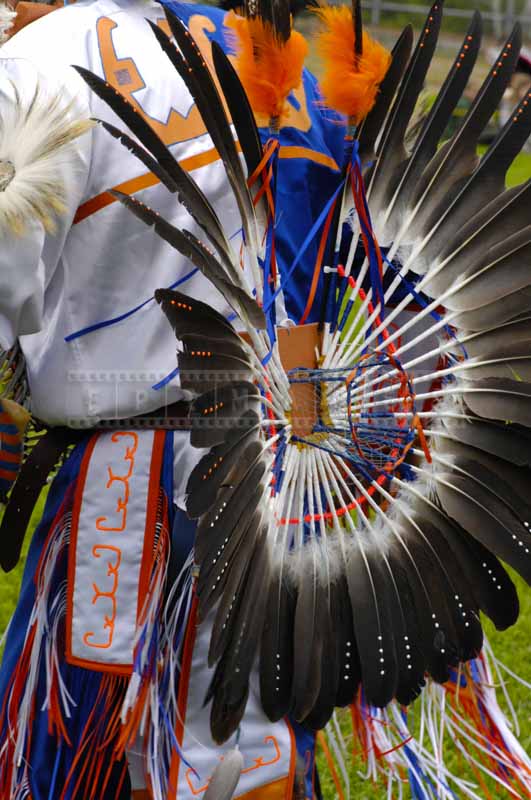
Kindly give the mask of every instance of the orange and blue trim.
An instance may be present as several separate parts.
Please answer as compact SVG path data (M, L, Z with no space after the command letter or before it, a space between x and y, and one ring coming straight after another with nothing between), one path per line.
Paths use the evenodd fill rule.
M4 502L17 477L19 472L23 454L23 438L17 426L8 411L2 406L0 402L0 501Z

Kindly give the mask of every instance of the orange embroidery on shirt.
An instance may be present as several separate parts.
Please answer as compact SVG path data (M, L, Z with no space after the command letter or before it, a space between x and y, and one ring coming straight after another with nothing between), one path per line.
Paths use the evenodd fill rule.
M304 159L325 166L332 170L339 171L338 165L332 156L301 146L284 145L280 147L279 157L283 159Z
M281 146L279 152L279 158L303 158L327 166L337 171L339 170L337 163L330 157L303 147ZM116 202L116 198L107 191L92 198L80 206L74 219L74 224L78 224L104 208ZM150 172L117 185L113 189L128 194L132 194L154 186L160 183L159 178ZM219 159L219 155L216 149L210 149L196 155L180 160L180 165L187 171L198 169L213 163ZM240 150L238 141L235 146Z
M118 56L114 45L113 32L118 26L117 22L107 17L101 17L97 23L97 34L105 80L126 97L168 146L196 138L206 133L206 128L195 104L191 105L189 112L185 116L172 107L165 122L148 115L135 95L147 87L133 57ZM289 110L282 122L282 127L293 127L303 132L309 131L311 124L303 83L293 92L294 104L288 103ZM216 24L206 16L199 14L190 16L188 24L191 34L197 43L208 65L212 67L211 43L207 34L216 32ZM167 20L161 19L157 23L164 32L171 36ZM268 124L266 117L257 115L257 124L262 127ZM212 69L213 78L217 84L215 73Z
M116 432L111 438L111 442L116 443L125 437L130 437L134 440L132 446L126 448L124 458L124 462L128 463L128 469L126 474L122 475L114 474L110 466L107 467L109 478L105 488L108 490L117 482L123 485L124 496L118 498L116 512L120 517L116 525L107 525L108 518L104 516L97 518L95 523L97 531L114 532L121 532L126 529L127 521L127 507L129 502L130 494L129 480L133 474L135 457L138 445L138 433L132 432Z
M105 80L115 88L131 102L135 108L156 132L165 144L169 146L186 140L193 139L205 134L206 129L196 106L193 103L187 115L183 115L173 108L169 110L166 122L156 119L148 114L137 99L135 93L147 87L132 57L119 57L116 52L113 39L113 32L118 26L117 22L106 17L101 17L97 23L97 32ZM200 21L194 23L194 27L199 33L202 20L205 29L213 23L206 17L198 15ZM169 34L168 28L161 22L159 26Z
M306 95L303 83L299 87L292 92L296 107L292 103L289 99L286 105L287 112L281 119L281 128L290 127L305 132L309 131L311 127L311 120L308 111ZM267 127L269 123L268 115L257 113L255 117L258 127Z
M242 775L250 773L265 767L270 766L278 762L281 757L281 752L276 738L272 735L264 738L264 744L272 744L275 751L274 755L268 760L264 760L264 757L261 756L255 759L253 766L248 767L242 770ZM185 774L188 785L191 791L194 796L200 795L206 791L210 782L210 778L202 787L194 787L192 780L194 773L192 769L188 769ZM220 760L224 760L222 756Z
M220 87L213 64L212 55L211 41L206 34L216 32L216 26L211 19L203 15L197 14L190 17L188 27L210 69L219 91ZM281 122L281 127L293 127L303 132L309 131L311 124L311 120L308 113L306 96L303 83L293 92L294 104L288 102L288 110ZM258 127L266 127L269 123L269 118L264 114L257 114L256 119ZM168 24L166 20L157 23L168 35L171 35ZM236 60L234 56L228 55L229 60L234 64Z
M97 634L93 631L87 631L83 637L83 641L86 646L99 649L107 649L111 647L114 636L115 624L117 609L116 593L119 585L119 571L121 562L122 552L119 548L109 545L97 545L92 548L92 555L96 558L101 558L105 551L116 556L116 561L114 564L111 557L107 564L107 577L112 577L112 588L108 591L102 591L95 582L93 584L94 596L92 600L92 605L96 605L100 600L110 601L112 610L110 615L104 612L103 619L102 629L108 631L107 642L102 642L92 641Z

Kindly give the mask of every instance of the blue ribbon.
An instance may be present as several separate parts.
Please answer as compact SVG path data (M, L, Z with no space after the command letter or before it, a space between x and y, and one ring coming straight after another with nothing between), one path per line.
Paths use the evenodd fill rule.
M273 473L275 481L274 485L276 494L280 493L285 475L284 466L284 456L287 449L287 443L284 430L282 434L278 445L273 468Z
M179 373L179 369L178 367L173 370L159 382L153 385L152 389L157 391L160 390L169 384Z
M400 279L408 292L422 309L426 309L428 306L428 302L422 295L417 292L412 284L408 282L405 276L401 275L398 268L384 256L384 259L387 264ZM466 359L469 358L465 347L457 338L451 326L445 324L443 328L447 335L451 338L455 340L461 349ZM441 322L443 318L437 311L431 309L430 316L437 322Z
M263 265L264 284L263 305L266 310L266 316L267 330L272 347L276 340L276 333L275 329L276 321L276 308L270 282L272 275L271 265L272 264L274 233L274 220L270 220L266 234L266 246L265 259Z
M61 737L59 740L58 747L55 760L48 796L48 800L54 800L57 796L55 791L57 780L59 767L62 754L63 740Z
M154 301L154 294L152 296L134 308L117 317L92 324L65 337L65 342L70 342L85 335L118 323L128 318L136 313L150 303ZM192 277L199 270L195 268L180 279L170 285L167 289L174 289L181 285Z
M161 701L159 701L159 708L162 714L167 730L169 731L172 743L179 757L182 761L193 773L196 778L201 779L198 773L192 765L185 757L182 749L178 742L172 725L170 721L169 716Z
M358 167L361 184L361 195L366 216L368 221L368 225L363 221L362 217L358 214L361 228L367 240L369 252L369 271L371 286L374 296L375 294L380 307L380 317L383 322L385 311L385 306L382 276L381 277L377 253L379 246L375 241L371 217L364 189L361 172L362 168L361 161L359 154L359 141L357 140L353 143L352 158L352 166Z
M269 303L269 307L274 302L278 296L284 289L309 246L326 220L326 218L344 185L344 181L342 181L333 194L323 209L307 235L298 253L291 266L281 281L279 286L273 295ZM269 308L264 308L266 314Z

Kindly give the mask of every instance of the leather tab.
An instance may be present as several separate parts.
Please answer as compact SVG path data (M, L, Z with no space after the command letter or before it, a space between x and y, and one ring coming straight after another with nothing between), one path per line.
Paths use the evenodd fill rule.
M27 25L45 15L63 6L63 4L58 2L52 3L26 2L23 1L16 3L15 8L17 15L13 22L13 26L8 32L10 38Z
M277 329L280 358L286 372L300 367L314 369L318 367L316 352L320 345L320 336L317 323ZM290 392L292 400L292 415L291 422L293 435L304 438L310 435L318 418L318 399L315 385L310 383L296 383L291 385Z
M320 351L321 337L317 323L308 324L277 329L279 351L282 364L286 372L298 368L316 369L318 365L316 352ZM304 437L310 435L318 418L318 399L315 385L310 383L297 383L291 385L290 394L292 401L292 410L291 417L292 431L295 436ZM248 334L240 333L241 337L249 344L251 344Z

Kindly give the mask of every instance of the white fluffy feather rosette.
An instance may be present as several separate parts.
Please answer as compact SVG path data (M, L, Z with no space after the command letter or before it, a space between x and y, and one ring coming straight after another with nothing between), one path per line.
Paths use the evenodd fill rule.
M75 100L69 98L62 87L51 87L44 78L33 74L26 79L25 72L16 71L17 77L13 77L9 68L10 60L5 59L0 76L0 232L9 231L22 236L30 220L38 220L48 232L54 232L56 217L64 212L67 187L68 164L72 159L72 143L94 125L79 109Z
M8 3L2 2L0 5L0 45L4 43L9 36L9 31L13 24L14 19L16 16L16 12L12 9Z

